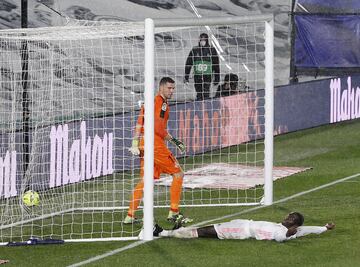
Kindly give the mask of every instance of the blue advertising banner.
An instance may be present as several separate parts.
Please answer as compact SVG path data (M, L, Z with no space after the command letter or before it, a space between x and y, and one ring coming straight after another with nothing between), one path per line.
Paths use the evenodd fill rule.
M296 32L295 43L295 52L294 56L295 62L295 66L299 68L360 68L360 21L359 16L351 15L329 15L325 16L321 15L295 15Z
M315 127L325 124L333 123L360 118L360 76L350 76L341 78L327 79L279 87L275 89L274 125L274 135Z
M280 134L318 126L329 122L329 90L327 90L327 82L321 81L302 83L287 86L278 87L275 91L275 99L274 120L275 134Z

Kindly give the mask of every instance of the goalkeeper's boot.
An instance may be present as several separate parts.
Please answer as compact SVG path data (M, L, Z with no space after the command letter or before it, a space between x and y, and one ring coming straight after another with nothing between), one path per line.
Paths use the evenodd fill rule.
M172 230L176 230L182 227L183 226L183 222L184 216L181 214L179 214L176 219L174 223L174 225L172 229Z
M193 221L193 219L188 218L182 215L181 213L172 211L170 209L167 219L169 222L176 223L177 220L179 219L183 225L184 224L189 223Z
M133 217L132 217L128 215L127 215L123 221L123 224L129 225L130 224L134 224L143 222L141 221L143 220Z
M163 228L157 224L155 224L153 230L153 236L158 237L159 235L163 230Z

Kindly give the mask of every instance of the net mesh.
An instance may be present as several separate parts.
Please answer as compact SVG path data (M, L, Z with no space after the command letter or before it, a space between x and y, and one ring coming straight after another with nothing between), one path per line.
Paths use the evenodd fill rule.
M25 240L31 236L70 239L97 238L132 238L138 235L141 226L123 224L132 191L139 180L139 159L128 153L144 91L144 23L120 23L77 21L69 21L68 26L19 30L5 30L0 32L0 140L0 241ZM176 82L176 91L170 102L169 132L185 143L187 149L185 154L179 154L173 146L169 146L179 161L185 173L185 177L198 181L199 186L195 187L184 184L181 206L204 205L235 205L259 203L263 196L263 187L258 185L247 188L233 185L241 183L233 168L241 169L245 166L262 168L264 155L264 22L214 26L178 27L157 28L155 32L155 85L164 76L172 77ZM209 95L203 99L197 99L196 89L197 83L195 65L191 67L188 82L184 83L185 63L192 48L199 45L199 35L206 33L219 58L219 85L214 75L210 75ZM154 206L159 207L169 207L169 184L165 175L156 183ZM39 192L40 202L39 206L29 207L22 202L21 195L29 189ZM236 74L237 80L230 81L232 91L228 93L225 83L230 74ZM222 175L230 175L229 182L223 183L221 179Z

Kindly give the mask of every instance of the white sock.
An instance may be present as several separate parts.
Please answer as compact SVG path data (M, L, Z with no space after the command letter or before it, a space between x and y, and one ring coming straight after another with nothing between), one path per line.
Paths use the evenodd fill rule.
M197 230L196 228L185 228L183 227L173 231L173 237L180 238L196 238L198 237Z
M164 230L158 234L160 235L158 236L163 237L171 237L172 236L172 232L174 231L170 230Z
M181 228L174 230L164 230L161 232L159 234L160 237L172 237L185 239L190 238L198 238L197 228L189 228L181 227Z

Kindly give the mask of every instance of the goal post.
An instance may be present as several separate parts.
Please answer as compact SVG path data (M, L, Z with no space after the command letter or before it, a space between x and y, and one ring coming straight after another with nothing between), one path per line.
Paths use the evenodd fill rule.
M265 22L265 140L265 144L264 175L265 179L264 184L264 205L271 205L273 201L273 144L274 122L274 26L273 19L271 18Z
M273 201L273 144L274 114L274 78L273 74L274 62L274 30L273 15L263 15L238 17L189 19L147 19L145 22L145 37L148 33L149 38L145 38L145 48L154 44L153 39L153 32L156 27L190 27L201 26L211 33L211 26L225 26L239 24L257 23L261 22L264 23L264 86L265 92L264 96L265 100L264 115L265 120L264 143L264 165L263 169L264 185L264 195L260 203L266 205L271 205ZM144 240L152 240L153 214L152 212L153 206L144 202ZM154 81L155 77L155 50L148 48L145 52L145 77L149 76L149 80ZM145 192L149 197L143 201L148 201L153 203L153 180L152 182L153 170L148 169L145 169ZM145 106L147 105L153 109L149 102L154 100L147 93L145 96ZM153 166L153 158L145 158L145 166ZM153 123L148 123L149 128L145 128L145 132L154 132ZM153 156L153 150L148 146L149 150ZM217 42L216 38L212 34L213 41ZM189 205L192 206L206 206L204 205ZM241 203L235 203L235 205L241 205ZM153 85L149 83L151 89ZM150 144L150 139L146 139ZM219 204L226 205L230 203ZM149 164L146 163L148 159Z
M25 241L30 237L63 239L70 241L136 240L144 227L142 239L152 240L153 219L162 220L163 209L167 211L170 205L171 177L163 174L158 180L153 180L154 142L154 97L161 77L170 77L175 80L176 90L169 102L168 132L185 143L185 154L178 153L172 144L167 144L185 173L180 205L187 212L194 208L214 208L226 206L272 204L273 138L273 15L257 15L253 16L204 18L198 19L150 19L140 22L69 21L65 26L8 30L0 30L0 203L0 244L12 241ZM140 160L129 152L140 108L145 103L145 163L144 194L136 216L144 219L144 224L124 224L133 190L141 179L139 174ZM197 69L191 65L188 82L184 82L187 59L191 50L199 45L199 35L207 33L209 45L217 51L219 68L217 81L214 76L216 66L210 66L208 60L200 61ZM23 193L29 189L38 192L40 199L39 205L28 207L22 200ZM22 70L24 46L27 46L27 91L24 95ZM207 84L208 96L198 98L199 85ZM22 101L26 101L28 114L24 116ZM203 82L199 83L199 72L206 72L201 78Z
M154 89L155 71L154 69L155 65L154 61L155 55L155 51L154 44L155 46L154 33L154 23L152 19L146 19L145 22L145 80L144 89L145 91L144 96L145 114L144 116L145 120L144 155L144 222L144 240L153 240L153 227L154 217L153 212L154 204L154 179L153 181L154 173Z

